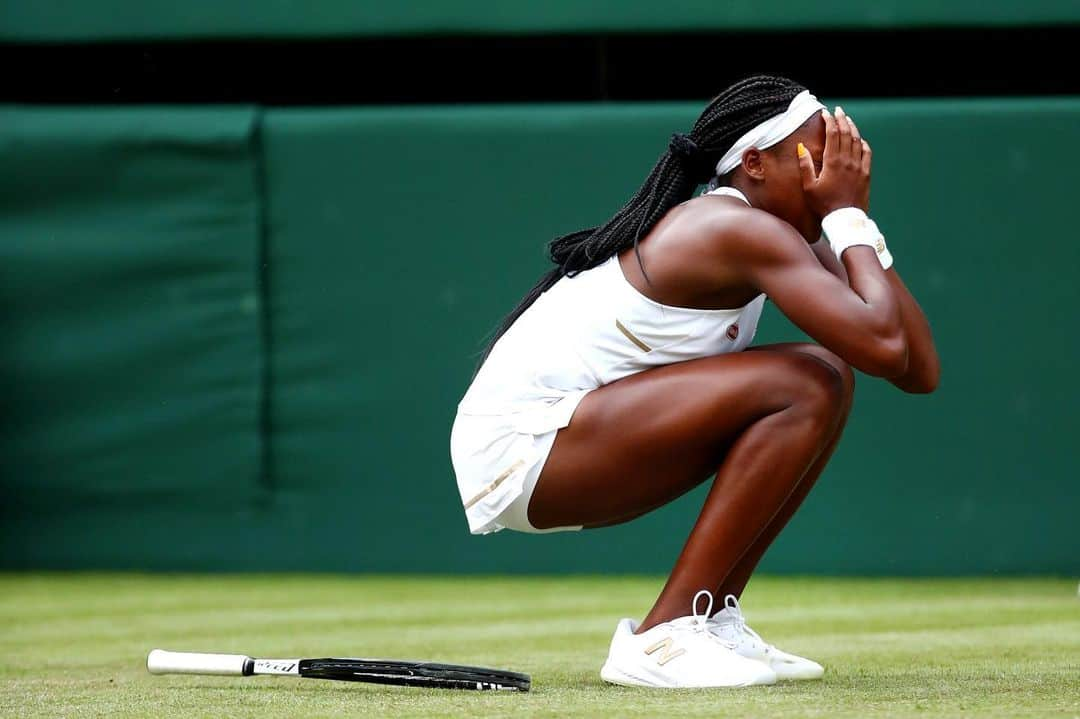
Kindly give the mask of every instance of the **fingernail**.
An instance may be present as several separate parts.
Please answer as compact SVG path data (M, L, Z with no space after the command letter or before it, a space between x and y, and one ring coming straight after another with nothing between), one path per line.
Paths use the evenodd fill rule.
M799 142L797 146L797 152L799 157L803 157L808 153L803 143Z
M822 108L821 112L823 119L829 119L830 116L826 108Z
M843 109L840 105L836 106L836 114L841 115L845 114Z

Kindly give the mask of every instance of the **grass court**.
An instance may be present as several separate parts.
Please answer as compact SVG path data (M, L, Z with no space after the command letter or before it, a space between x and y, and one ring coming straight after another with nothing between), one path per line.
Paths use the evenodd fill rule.
M1063 579L840 579L763 577L753 581L742 604L753 628L779 647L814 658L827 667L823 681L734 690L647 691L605 685L598 676L615 623L622 616L642 616L661 585L662 578L562 577L558 578L400 577L299 575L159 575L57 574L0 574L0 717L259 717L432 716L493 717L1080 717L1080 602L1075 581ZM534 690L527 694L455 692L285 678L153 677L144 668L146 653L155 647L178 650L230 652L265 657L369 656L486 665L531 673Z

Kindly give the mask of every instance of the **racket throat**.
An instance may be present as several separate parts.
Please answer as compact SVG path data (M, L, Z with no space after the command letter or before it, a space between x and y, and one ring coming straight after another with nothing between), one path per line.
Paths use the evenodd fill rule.
M245 666L245 675L278 675L299 676L300 659L254 659L249 673Z

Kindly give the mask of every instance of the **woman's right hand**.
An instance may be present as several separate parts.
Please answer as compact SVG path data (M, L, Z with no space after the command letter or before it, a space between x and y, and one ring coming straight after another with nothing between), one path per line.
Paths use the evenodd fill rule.
M803 187L810 208L821 218L836 210L848 207L859 207L865 211L869 194L871 155L870 147L861 137L842 109L838 105L835 117L823 109L822 114L826 124L826 139L821 174L817 175L811 155L800 142L798 149L798 156Z

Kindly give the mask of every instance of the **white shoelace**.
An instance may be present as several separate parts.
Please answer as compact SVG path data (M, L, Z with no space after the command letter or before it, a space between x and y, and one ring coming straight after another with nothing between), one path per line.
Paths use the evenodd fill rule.
M692 608L692 615L696 625L701 629L704 630L711 615L714 602L713 594L707 590L700 590L694 596ZM704 614L699 614L697 610L698 606L698 600L704 594L708 600L707 608Z
M733 624L737 631L746 635L761 643L767 649L771 649L771 645L764 641L754 630L749 627L743 614L737 598L731 594L727 594L724 600L724 609L727 610L731 622L719 622Z
M712 593L707 590L699 590L694 597L692 609L692 615L695 626L695 630L703 633L711 639L718 642L729 649L734 649L737 645L733 642L727 641L716 635L708 629L714 603L714 598ZM704 614L698 614L698 601L703 594L707 597L708 603Z

